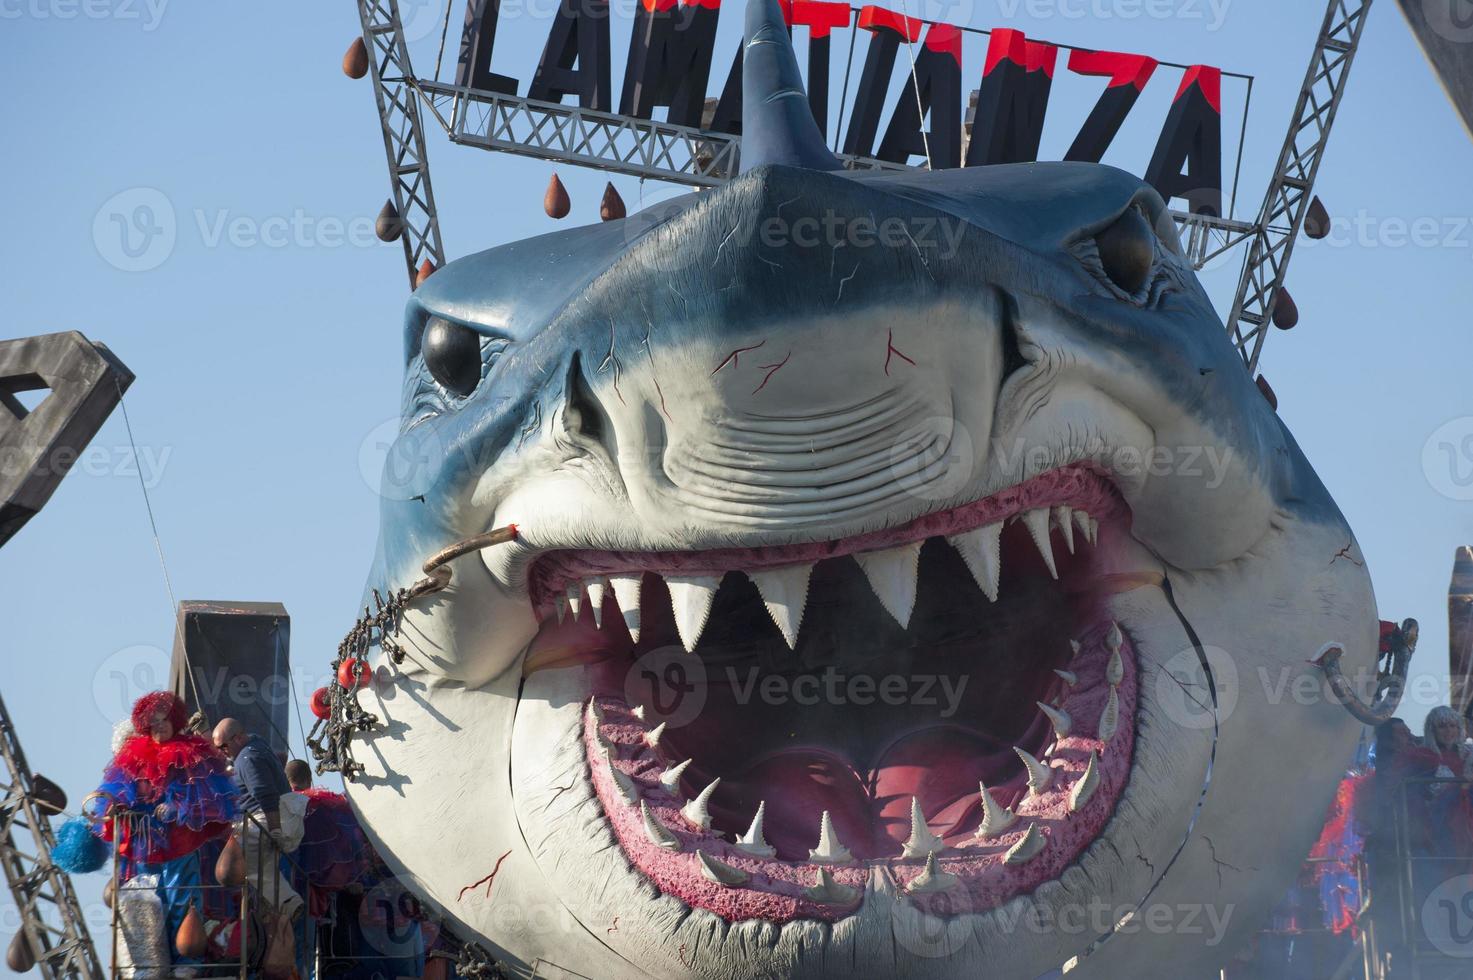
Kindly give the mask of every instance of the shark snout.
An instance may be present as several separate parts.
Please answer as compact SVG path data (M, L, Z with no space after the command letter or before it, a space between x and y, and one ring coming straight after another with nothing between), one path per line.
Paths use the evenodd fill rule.
M662 344L655 334L646 363L622 371L616 391L612 379L600 379L593 389L609 419L621 477L635 505L682 513L702 522L755 526L817 523L884 512L908 512L955 493L973 473L990 430L1002 367L998 326L986 304L946 303L923 310L883 309L783 320L756 330L711 332L696 344Z

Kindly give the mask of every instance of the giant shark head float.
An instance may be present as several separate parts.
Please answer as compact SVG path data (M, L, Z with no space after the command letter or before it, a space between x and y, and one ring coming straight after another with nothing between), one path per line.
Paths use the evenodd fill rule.
M450 263L419 287L406 312L406 402L371 585L392 591L417 580L428 555L512 523L518 536L454 559L449 587L411 603L400 630L401 665L382 657L362 702L382 723L351 743L365 770L349 791L379 849L412 887L519 975L642 978L1114 976L1217 967L1257 926L1307 854L1355 741L1355 721L1323 691L1309 657L1334 640L1351 670L1375 663L1378 618L1354 534L1241 363L1181 251L1163 200L1139 179L1100 165L1047 163L932 172L845 172L825 147L808 111L776 0L753 0L747 14L742 174L648 214L517 242Z

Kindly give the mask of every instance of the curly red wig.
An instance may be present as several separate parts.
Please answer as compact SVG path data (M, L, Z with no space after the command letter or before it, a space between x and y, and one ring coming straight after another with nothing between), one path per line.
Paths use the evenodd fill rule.
M188 711L182 699L168 691L156 691L143 696L136 701L132 709L131 718L134 729L141 736L149 733L153 717L163 710L176 733L182 733L188 722Z

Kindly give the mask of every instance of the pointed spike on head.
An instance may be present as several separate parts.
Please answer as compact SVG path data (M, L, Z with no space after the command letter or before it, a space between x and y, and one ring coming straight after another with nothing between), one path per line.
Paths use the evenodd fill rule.
M742 126L741 169L743 173L765 165L780 165L827 171L840 170L842 165L825 144L808 103L791 40L778 0L748 0L745 17L742 80Z
M415 278L415 288L417 288L430 278L435 273L436 268L433 262L429 259L425 259L418 268Z
M544 209L546 214L553 219L562 219L570 213L571 203L567 190L555 171L551 177L544 196Z

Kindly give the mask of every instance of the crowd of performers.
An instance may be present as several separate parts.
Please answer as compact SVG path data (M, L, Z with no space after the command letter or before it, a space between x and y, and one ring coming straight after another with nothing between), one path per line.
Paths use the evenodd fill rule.
M116 853L115 877L107 889L119 923L118 962L122 976L158 978L202 976L212 964L240 964L243 937L253 975L284 979L313 974L368 978L424 975L433 931L366 840L344 796L312 785L312 770L306 762L278 757L267 741L232 719L223 719L208 736L191 730L186 705L172 693L156 692L142 697L114 734L113 757L97 790L83 803L82 814L62 827L53 859L71 874L98 870ZM445 961L436 959L430 971L445 970Z
M1318 978L1342 962L1359 932L1372 925L1378 977L1410 977L1404 910L1420 910L1428 896L1446 881L1473 873L1473 748L1463 717L1451 707L1441 705L1429 712L1420 738L1398 717L1376 726L1372 748L1341 782L1325 826L1295 886L1275 911L1269 927L1226 975L1231 977Z

